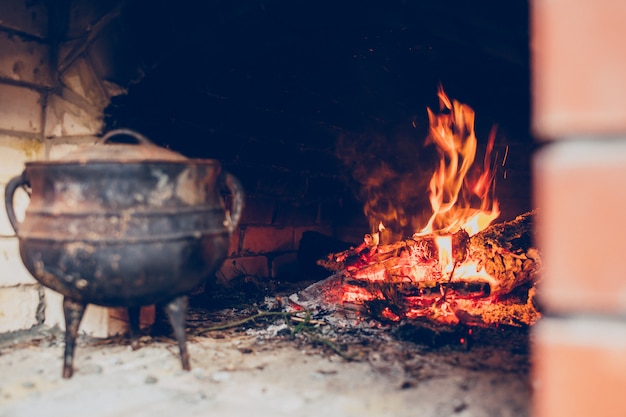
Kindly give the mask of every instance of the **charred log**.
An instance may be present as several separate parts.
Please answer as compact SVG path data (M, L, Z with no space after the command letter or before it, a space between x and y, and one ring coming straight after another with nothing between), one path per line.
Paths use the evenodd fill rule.
M495 295L508 293L518 286L536 279L541 265L541 261L538 250L534 247L532 235L534 212L528 212L511 221L493 225L471 237L462 229L452 236L453 256L457 264L470 261L475 262L477 274L483 266L489 277L490 293ZM449 276L441 272L434 234L407 239L386 245L370 245L367 238L361 246L329 255L324 259L319 260L318 264L333 272L343 271L352 278L370 281L404 282L408 281L423 285L429 285L449 280ZM477 276L468 278L475 281L485 281Z
M536 280L541 265L541 261L538 250L533 243L533 225L534 211L522 215L511 221L493 225L471 237L467 246L469 259L476 261L479 267L484 267L486 272L491 276L496 277L497 281L492 288L493 294L504 294L508 293L518 286Z
M395 321L420 318L447 325L463 324L473 326L509 325L516 326L533 324L541 316L534 303L535 285L541 265L539 253L534 245L532 236L534 212L528 212L511 221L493 225L470 238L463 229L452 236L452 250L454 267L450 273L440 265L435 235L419 236L386 245L377 245L374 237L368 235L361 246L338 253L332 254L317 263L342 277L341 296L344 302L362 304L371 315L382 320ZM475 274L471 271L468 267L475 268Z

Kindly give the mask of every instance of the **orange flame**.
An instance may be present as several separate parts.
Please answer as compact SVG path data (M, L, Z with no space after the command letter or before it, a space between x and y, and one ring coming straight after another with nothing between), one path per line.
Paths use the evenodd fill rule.
M476 155L477 141L474 130L475 113L472 108L455 100L450 101L440 84L438 94L440 102L440 113L436 114L427 108L430 125L430 133L426 143L434 143L441 154L439 166L431 178L429 186L431 207L433 212L427 224L417 235L423 235L432 233L449 234L464 228L471 236L485 228L500 215L498 201L493 196L495 188L494 173L490 161L495 139L495 129L492 129L486 149L482 172L476 181L470 181L468 176ZM481 205L475 208L477 199Z
M450 273L454 267L453 256L452 238L451 235L447 235L443 236L438 236L434 239L438 249L439 259L438 258L439 263L442 267L442 272Z
M434 145L439 154L438 166L432 174L429 184L429 197L432 213L425 227L418 232L413 232L415 236L433 235L438 254L438 263L442 276L448 276L453 280L471 277L494 281L483 268L471 263L456 264L451 235L463 229L471 236L487 228L500 214L498 202L495 197L495 165L492 160L492 156L496 135L495 126L490 132L482 163L474 166L478 143L474 129L475 113L471 107L449 98L440 84L438 91L440 108L437 114L428 107L429 133L425 143ZM384 242L383 233L386 229L381 220L377 217L370 217L371 222L376 221L379 230L367 235L366 244L376 246ZM420 280L431 273L430 265L423 265L422 260L416 259L410 274L413 279ZM386 219L398 220L396 214L406 208L400 206L385 204L384 206L391 209L393 215L387 215ZM388 277L383 269L367 277L371 281L385 281ZM374 175L381 184L386 177ZM415 223L414 227L420 227L424 222ZM366 205L366 214L371 206ZM383 211L377 211L379 217Z

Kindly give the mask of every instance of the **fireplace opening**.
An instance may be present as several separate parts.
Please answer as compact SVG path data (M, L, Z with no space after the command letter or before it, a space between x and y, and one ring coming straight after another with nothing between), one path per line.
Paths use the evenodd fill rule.
M372 213L385 219L385 244L410 238L430 215L429 182L439 160L434 146L426 144L429 133L429 111L438 112L441 91L452 101L468 106L475 114L476 162L486 155L500 214L495 223L508 222L532 210L530 164L534 143L530 130L528 3L520 1L511 3L454 1L441 5L434 2L283 2L243 3L214 2L201 6L163 1L146 11L140 2L127 8L125 24L138 52L143 71L126 93L115 97L105 111L107 129L129 127L142 132L158 144L194 158L214 158L241 180L246 191L246 207L227 260L213 281L192 296L192 307L223 307L236 300L260 302L266 296L298 289L328 277L334 271L323 267L326 256L360 246L365 235L377 233ZM492 302L505 295L486 282L457 284L457 291L482 294ZM377 319L401 317L389 311L390 305L368 306ZM522 306L527 300L532 311L520 324L532 324L538 315L524 285L522 291ZM455 285L439 285L429 289L433 300ZM518 315L506 324L521 322Z
M212 335L217 340L247 338L241 354L270 349L283 342L348 363L367 362L382 374L401 374L398 390L408 390L450 377L459 378L441 412L461 413L478 408L488 414L529 414L529 328L539 316L533 297L538 258L533 255L531 180L530 159L535 147L530 128L529 12L527 1L430 2L422 1L210 1L199 5L191 0L123 1L115 11L109 44L93 46L109 53L90 58L111 85L123 86L104 110L104 130L132 128L156 143L191 158L213 158L242 182L246 195L245 207L222 268L190 296L187 327L191 339ZM433 120L452 118L451 133L462 131L457 107L465 117L472 113L472 136L476 141L474 172L470 170L462 188L488 173L487 193L498 202L499 215L488 228L469 233L465 227L438 234L420 234L433 211L431 181L441 162L451 162L432 141ZM460 269L467 259L484 261L493 274L486 278L464 280ZM171 336L172 329L159 307L151 340ZM478 397L500 383L493 396L484 401ZM451 249L445 254L441 243L448 238ZM493 201L485 208L496 211ZM476 193L467 202L476 203Z

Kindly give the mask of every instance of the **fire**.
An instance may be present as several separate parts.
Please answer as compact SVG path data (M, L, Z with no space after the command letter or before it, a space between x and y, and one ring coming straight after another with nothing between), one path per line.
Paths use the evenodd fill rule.
M433 144L436 148L439 158L437 167L430 178L429 187L429 198L432 214L424 227L419 231L414 232L414 237L434 235L438 253L439 263L442 273L463 276L472 273L480 275L487 275L478 268L466 265L456 270L457 259L455 260L451 235L462 229L472 236L488 227L500 214L498 201L495 197L495 166L492 162L492 156L496 134L495 126L490 132L482 165L474 166L478 144L474 128L475 114L471 107L456 100L451 100L440 85L438 91L440 107L437 114L428 108L429 132L425 145ZM370 221L374 224L378 223L378 231L366 236L373 247L383 243L382 234L385 229L383 222L370 216ZM405 207L390 206L394 215L386 217L395 218L398 211L404 211ZM377 276L376 281L383 279Z
M494 288L498 286L498 281L495 279L485 271L484 267L479 266L476 262L472 261L470 262L465 262L457 266L454 272L453 280L462 280L467 278L471 278L475 280L480 279L490 284Z
M439 256L438 255L439 264L442 268L442 272L451 273L454 268L453 253L452 238L449 234L445 236L438 236L434 239L438 248Z
M461 270L456 270L450 234L462 229L472 236L489 226L500 214L498 202L494 197L495 185L494 177L495 171L491 166L491 156L495 140L495 127L491 132L488 140L481 172L475 181L471 181L470 175L475 159L477 147L477 140L474 129L475 114L472 108L455 100L450 100L440 84L438 92L440 111L437 115L428 107L430 132L426 142L435 144L441 157L438 167L432 176L429 185L432 214L427 224L416 236L431 234L444 235L436 237L436 242L439 252L439 263L443 272L450 274L454 271L457 277L467 273L472 273L472 267L465 264ZM487 275L476 268L473 273ZM479 201L479 207L475 206L475 201Z
M380 235L385 229L383 222L380 222L378 228L378 232L372 233L371 238L372 244L374 245L378 245L380 242Z
M529 288L525 299L522 286L532 281L540 268L540 257L535 249L524 246L529 240L529 216L518 216L513 222L490 226L500 213L495 193L495 162L492 157L496 133L495 128L490 131L482 163L475 163L478 145L474 128L475 114L472 108L448 97L440 85L438 93L440 105L439 114L428 109L429 131L426 143L433 145L439 156L436 167L420 177L429 181L427 189L431 212L411 213L416 207L390 204L403 199L383 198L386 194L397 197L405 194L398 190L419 190L418 180L410 187L395 188L379 178L379 186L370 188L368 216L373 227L361 245L332 256L332 264L344 264L339 294L342 302L366 304L373 315L391 321L424 317L438 322L452 324L460 322L507 323L534 323L540 315L532 302L534 292ZM408 224L397 221L401 218L410 219L409 238L389 243L383 237L393 236L399 225L403 227ZM428 208L428 202L422 196L422 207ZM522 288L521 292L511 295L514 288ZM413 181L419 176L408 176ZM385 204L370 204L381 201Z
M430 132L426 143L435 143L441 157L438 167L431 178L429 186L432 215L427 224L417 235L424 235L433 233L444 234L454 233L462 228L471 236L487 227L500 215L498 202L493 195L495 190L494 171L491 166L491 159L495 138L495 128L491 130L484 158L482 172L475 181L471 181L470 176L477 150L477 140L474 129L475 114L472 108L455 100L450 100L440 84L438 94L440 102L440 114L435 114L431 109L427 109L430 123ZM480 203L478 208L473 204L476 200Z

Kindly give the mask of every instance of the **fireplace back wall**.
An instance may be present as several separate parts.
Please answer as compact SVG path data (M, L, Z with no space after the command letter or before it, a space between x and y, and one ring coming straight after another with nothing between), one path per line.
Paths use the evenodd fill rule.
M408 180L417 181L407 186L426 203L426 183L433 160L422 149L428 125L426 107L438 110L436 90L440 82L449 96L475 108L478 140L483 148L492 124L499 124L496 149L498 168L497 193L502 205L502 220L507 220L530 209L529 155L533 147L529 129L528 14L526 2L449 2L446 6L419 1L283 2L209 2L200 9L194 3L159 1L146 8L143 2L131 3L124 16L125 29L141 59L145 74L125 95L117 96L106 110L106 128L131 127L142 132L158 143L191 157L216 158L243 182L247 195L247 206L228 260L219 275L226 280L242 274L281 279L305 279L308 273L297 266L296 254L302 233L312 229L344 241L357 243L370 228L363 214L362 177L355 176L355 169L376 171L383 164L395 172L383 185L391 189ZM421 183L414 173L422 172Z
M296 260L302 234L316 230L341 241L358 243L371 228L363 214L362 184L374 173L387 172L379 188L391 192L382 203L392 206L401 194L426 201L424 184L434 161L423 147L427 126L426 106L437 110L437 87L440 82L449 96L475 108L479 150L483 150L490 126L498 123L496 193L501 206L503 221L530 209L530 155L534 145L529 130L529 66L528 5L525 1L431 2L417 0L317 2L270 0L264 2L215 0L203 2L160 0L54 1L7 0L0 3L0 177L1 191L11 178L20 174L26 161L56 158L114 127L130 127L189 157L214 157L243 182L248 196L243 218L219 277L225 281L243 275L280 280L302 280L308 275ZM20 259L18 241L3 209L0 218L0 333L30 328L38 324L64 326L60 295L39 285L25 269ZM80 330L99 338L124 331L126 326L120 313L91 306ZM24 192L14 199L20 215L29 199Z

